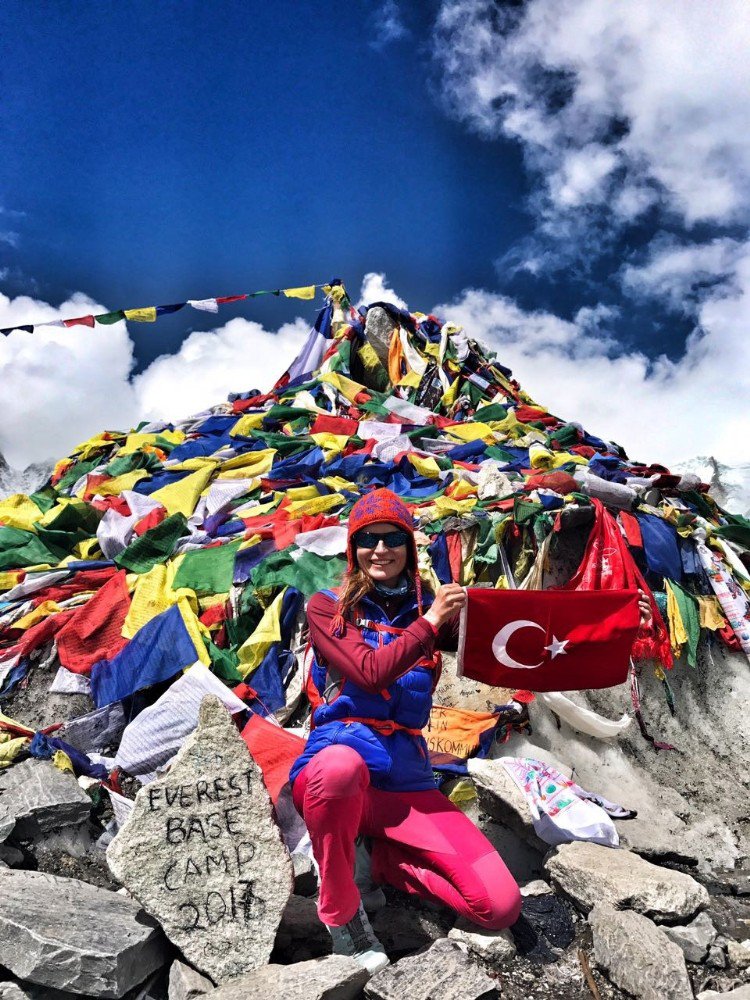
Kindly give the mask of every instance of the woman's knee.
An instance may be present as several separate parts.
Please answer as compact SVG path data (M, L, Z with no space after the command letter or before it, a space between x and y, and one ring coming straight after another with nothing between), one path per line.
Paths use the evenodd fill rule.
M362 757L350 747L339 745L333 745L325 748L315 755L305 768L308 773L307 780L307 791L318 797L331 798L348 798L363 791L369 783L369 771Z
M483 858L473 866L483 890L475 901L467 900L472 911L471 920L487 930L499 930L512 926L520 915L522 900L519 888L499 855L495 853Z

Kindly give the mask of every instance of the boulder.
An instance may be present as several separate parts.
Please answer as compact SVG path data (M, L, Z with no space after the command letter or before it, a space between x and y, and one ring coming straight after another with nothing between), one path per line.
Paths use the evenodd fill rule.
M50 762L31 758L21 762L0 774L0 839L4 839L12 832L14 839L30 839L65 826L78 825L88 820L92 802L72 774L62 772ZM7 830L4 838L2 830Z
M750 940L746 940L740 942L730 939L727 943L727 953L730 964L742 969L750 968Z
M496 985L480 968L472 963L467 953L457 942L445 939L434 943L429 949L417 955L407 957L377 973L365 987L365 997L369 1000L402 1000L407 997L411 1000L494 1000L500 995Z
M196 998L214 990L214 985L212 981L185 963L176 959L170 969L168 989L168 1000L196 1000Z
M446 919L442 911L434 911L424 906L398 905L390 904L371 917L371 924L376 935L383 945L388 955L393 959L421 949L446 936L453 920L452 915Z
M209 996L213 1000L269 1000L281 996L286 1000L354 1000L361 995L361 991L368 978L368 972L351 958L337 955L288 965L268 965L244 975L212 992Z
M331 936L318 916L316 901L311 898L293 894L287 902L276 936L274 958L284 963L320 957L331 953Z
M18 977L61 992L65 990L101 998L119 998L166 962L165 942L158 928L135 902L119 894L74 880L36 872L2 869L0 873L0 963Z
M480 809L536 846L544 846L534 831L531 812L525 796L504 766L498 760L470 759L467 763L468 770L476 786Z
M606 903L599 903L590 911L589 920L593 935L594 957L597 965L605 971L612 983L640 1000L692 1000L693 995L682 950L668 939L664 931L646 917L631 911L620 911Z
M28 1000L29 996L19 985L11 982L0 983L0 1000Z
M574 842L556 847L545 860L545 869L556 888L587 914L597 902L607 902L618 908L634 910L659 922L689 919L700 910L708 906L709 898L706 889L687 874L657 867L631 852L583 842Z
M128 819L107 850L107 861L114 875L158 921L189 962L219 984L267 964L282 915L292 890L293 868L272 815L272 806L261 776L227 709L216 696L207 696L202 702L198 727L177 754L168 773L140 790Z
M365 336L375 351L382 365L388 370L388 361L390 341L393 331L398 325L385 309L380 306L373 306L367 310L365 329Z
M699 963L705 960L717 935L717 931L707 913L701 912L689 925L678 925L664 928L666 935L681 948L686 960L695 963Z
M448 938L466 946L470 950L486 961L494 964L512 959L516 954L517 950L513 937L509 930L491 931L483 929L471 923L464 918L459 918L456 924L449 932Z

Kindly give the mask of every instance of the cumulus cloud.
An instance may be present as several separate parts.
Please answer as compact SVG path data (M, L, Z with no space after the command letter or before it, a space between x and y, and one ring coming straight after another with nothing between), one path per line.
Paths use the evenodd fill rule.
M224 400L230 391L267 390L293 360L309 331L310 322L298 319L273 332L252 321L236 318L214 331L191 333L175 354L159 357L137 377L131 378L134 362L133 345L124 322L109 326L60 328L39 326L33 333L17 330L0 338L0 383L3 387L0 451L13 467L66 455L76 444L102 429L128 429L142 419L181 419ZM22 295L12 300L0 294L0 327L107 311L104 307L78 292L58 308Z
M241 318L234 318L217 331L191 333L176 353L158 358L141 374L134 379L133 386L141 416L147 419L181 419L221 401L232 391L241 392L256 388L265 391L281 376L297 354L310 330L310 323L300 318L282 326L275 332L267 331L259 323Z
M385 274L381 272L368 272L363 279L359 297L358 305L368 305L375 302L390 302L400 308L408 308L407 303L388 286Z
M135 396L128 379L133 363L133 346L123 322L111 326L92 329L81 327L65 328L39 327L33 333L17 330L0 338L0 383L3 387L0 426L0 450L12 466L22 467L29 463L67 454L72 447L100 429L128 427L138 415ZM78 292L58 308L22 295L12 300L0 293L0 327L7 328L14 324L57 319L108 310Z
M608 4L595 0L532 0L520 7L500 7L491 0L444 0L436 24L435 53L441 67L446 100L453 113L487 136L506 135L522 142L530 166L539 172L544 185L548 212L596 204L630 221L660 199L690 224L699 221L729 222L747 218L750 187L750 141L746 96L750 83L750 18L744 0L718 0L709 4L687 4L682 0L632 0L627 4Z
M746 96L750 82L750 17L744 0L718 0L710 4L687 4L682 0L632 0L626 5L587 0L530 0L522 5L498 5L490 0L442 0L433 39L444 99L450 112L484 137L518 140L535 183L529 206L536 220L535 235L512 249L503 264L539 277L565 265L573 257L585 262L613 247L613 241L647 219L653 236L617 275L623 295L686 315L695 325L680 359L649 358L618 348L616 325L595 306L568 325L548 314L524 313L503 297L468 291L449 306L481 328L532 393L565 417L576 413L596 433L614 438L643 457L670 462L709 452L731 464L750 459L748 400L750 361L746 335L750 310L750 116Z

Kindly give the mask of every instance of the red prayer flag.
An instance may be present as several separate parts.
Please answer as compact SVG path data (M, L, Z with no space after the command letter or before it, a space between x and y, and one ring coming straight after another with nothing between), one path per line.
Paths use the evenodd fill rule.
M241 735L246 744L251 755L261 770L266 787L272 800L275 805L284 787L289 780L289 772L292 765L304 748L305 740L278 725L269 722L257 714L252 714Z
M76 673L89 674L94 663L104 659L112 659L129 641L121 636L121 632L130 604L125 571L121 570L99 589L87 603L78 609L57 635L57 647L61 665Z
M93 315L89 315L62 321L67 328L77 325L83 325L94 328L95 319Z
M630 656L640 619L637 590L580 591L576 592L504 590L469 588L467 607L462 616L458 666L459 674L491 685L539 691L562 691L610 687L624 682L627 678Z

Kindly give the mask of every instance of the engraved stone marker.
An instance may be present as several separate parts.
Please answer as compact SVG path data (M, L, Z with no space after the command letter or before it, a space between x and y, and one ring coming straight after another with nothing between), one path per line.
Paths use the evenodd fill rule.
M268 962L279 922L293 887L293 868L272 815L272 807L261 776L229 714L219 699L210 695L202 701L198 728L186 741L166 775L139 790L131 816L108 848L107 859L112 872L160 923L168 937L180 948L188 960L219 984Z

